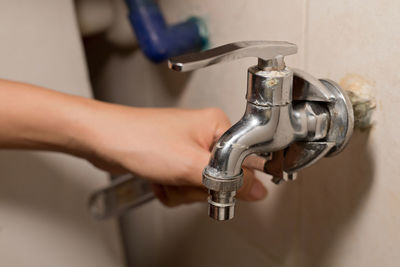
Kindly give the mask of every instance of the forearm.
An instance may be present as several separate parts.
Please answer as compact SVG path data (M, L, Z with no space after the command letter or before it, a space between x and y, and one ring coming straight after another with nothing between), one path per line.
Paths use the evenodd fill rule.
M31 85L3 80L0 80L0 148L52 150L74 154L82 153L81 145L83 145L80 139L87 126L85 124L89 119L90 109L92 109L95 101L76 96L68 95Z
M84 158L99 168L116 174L129 172L158 184L167 185L159 196L163 202L171 206L186 202L201 201L206 199L207 194L201 187L201 174L210 157L209 149L215 139L230 127L230 122L222 111L215 109L191 110L133 108L60 93L39 87L0 79L0 148L43 150L63 152ZM267 191L251 172L246 172L245 184L238 196L243 199L254 200L264 198Z

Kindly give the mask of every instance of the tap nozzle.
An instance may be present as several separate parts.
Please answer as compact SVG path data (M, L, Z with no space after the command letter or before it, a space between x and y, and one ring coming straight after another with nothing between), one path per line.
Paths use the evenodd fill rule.
M220 172L212 168L206 167L203 173L203 183L208 189L209 194L208 203L209 204L208 211L209 216L214 219L220 221L233 219L234 215L235 199L236 191L242 186L243 182L243 171L240 171L239 175L226 177Z
M233 218L234 216L235 199L236 191L229 191L225 192L223 191L219 191L209 190L208 207L208 215L212 218L219 221L229 220Z

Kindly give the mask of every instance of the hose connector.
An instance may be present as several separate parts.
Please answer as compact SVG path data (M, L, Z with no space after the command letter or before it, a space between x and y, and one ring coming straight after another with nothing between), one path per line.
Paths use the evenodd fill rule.
M209 168L205 168L203 172L203 184L207 187L209 191L208 205L208 215L212 218L219 221L229 220L233 218L234 216L235 199L236 191L242 186L243 182L243 171L241 171L239 175L232 177L222 177L216 172L215 172Z

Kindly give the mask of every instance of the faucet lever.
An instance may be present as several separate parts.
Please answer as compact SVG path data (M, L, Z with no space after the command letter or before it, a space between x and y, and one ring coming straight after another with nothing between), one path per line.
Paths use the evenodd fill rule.
M283 56L291 55L297 53L297 46L291 43L282 41L247 41L243 42L237 42L228 44L201 52L188 54L171 58L168 62L169 68L180 72L190 71L216 64L235 60L246 57L256 57L260 59L258 65L262 70L266 67L277 65L278 69L283 64L284 67ZM275 62L270 62L272 60Z

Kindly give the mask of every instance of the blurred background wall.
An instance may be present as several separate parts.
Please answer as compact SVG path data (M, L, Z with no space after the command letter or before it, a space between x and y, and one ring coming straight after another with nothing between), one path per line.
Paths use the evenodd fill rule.
M376 124L370 131L356 131L347 149L336 157L323 160L314 166L300 173L297 181L277 186L269 182L269 177L262 176L270 192L266 200L258 203L238 203L235 219L229 222L218 223L207 218L205 203L168 209L156 201L129 213L122 221L130 266L388 266L393 266L400 263L400 211L400 168L398 162L400 155L398 108L400 97L400 78L397 67L400 57L399 49L400 37L398 33L400 2L396 0L375 1L371 0L338 1L318 0L286 0L282 1L262 0L159 0L168 22L176 22L193 15L204 16L209 28L212 46L243 40L286 40L299 45L299 54L287 58L287 65L304 69L319 78L329 78L339 82L346 77L357 77L368 82L373 88L377 103ZM255 63L255 59L246 59L185 74L169 71L165 64L153 65L139 51L114 42L109 33L86 39L86 47L95 95L100 99L134 106L183 107L188 108L221 107L234 123L244 112L247 67Z
M75 266L76 267L123 266L124 261L117 222L113 221L98 223L89 217L86 206L89 193L108 183L107 175L99 171L83 160L56 153L13 151L0 151L0 266L33 267ZM82 44L77 24L73 2L69 0L1 0L0 5L0 78L30 83L46 87L67 93L88 97L92 95L87 73Z

